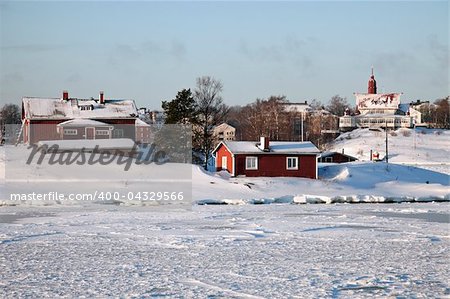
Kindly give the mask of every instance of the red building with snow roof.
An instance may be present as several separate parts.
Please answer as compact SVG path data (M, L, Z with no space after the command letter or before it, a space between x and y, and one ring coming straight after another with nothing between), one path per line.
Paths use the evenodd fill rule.
M244 141L223 141L214 149L213 154L216 158L216 167L217 171L226 170L233 176L264 177L301 177L317 179L318 175L317 156L320 152L311 142L293 142L271 141L266 137L261 137L260 142Z
M98 99L86 99L70 98L68 92L64 91L61 98L48 98L26 97L22 98L22 124L21 133L24 143L33 144L43 140L76 139L128 138L135 140L136 136L135 123L138 115L136 106L134 100L119 100L105 99L103 92L100 92Z

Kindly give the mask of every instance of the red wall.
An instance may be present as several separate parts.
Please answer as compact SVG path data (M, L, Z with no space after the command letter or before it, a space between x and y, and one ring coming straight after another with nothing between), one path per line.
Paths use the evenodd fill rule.
M235 155L236 163L236 171L235 175L244 175L250 177L262 176L263 177L302 177L316 179L317 160L316 155L279 155L273 154L251 155L237 154L239 155ZM258 170L245 170L245 164L246 156L258 156ZM298 170L286 170L286 157L298 157L299 166Z
M222 162L222 158L223 156L227 156L227 168L228 172L232 173L232 155L224 145L221 145L217 151L216 154L216 170L219 171L223 169Z
M248 155L242 154L235 154L234 159L235 165L234 176L243 175L250 177L302 177L316 179L317 171L317 159L316 155L293 155L271 154ZM219 171L223 169L222 164L222 157L227 156L227 170L232 174L233 160L232 155L222 143L216 152L216 170ZM258 170L245 170L245 161L247 156L258 156ZM286 170L287 157L298 157L299 167L297 170Z
M60 139L69 140L86 139L86 130L85 132L86 127L66 127L66 129L76 129L77 131L77 135L64 135L64 128L60 128ZM111 138L107 135L97 135L95 132L95 139L108 139ZM102 126L93 127L97 130L109 130L109 127Z
M71 119L60 119L58 120L31 120L24 130L26 130L26 134L23 134L24 142L28 142L27 138L30 138L29 143L32 144L39 142L41 140L57 140L61 139L61 135L57 133L57 129L56 125L62 122L66 121ZM113 125L115 129L123 129L124 133L123 138L129 138L135 140L136 135L135 130L135 119L98 119L98 121ZM99 136L99 139L104 137Z
M30 145L38 142L41 140L56 140L60 139L60 135L56 132L58 131L56 125L66 120L49 120L35 121L31 120L30 123L28 133L30 140Z
M332 162L329 163L343 163L355 161L357 159L352 159L339 153L334 153L333 155L327 157L331 157L332 157ZM324 158L321 158L321 162L326 163L326 157L322 157Z

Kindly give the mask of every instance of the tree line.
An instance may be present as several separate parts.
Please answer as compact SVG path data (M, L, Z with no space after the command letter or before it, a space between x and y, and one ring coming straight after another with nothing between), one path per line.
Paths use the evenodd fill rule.
M422 104L418 110L422 115L422 122L428 123L432 127L437 128L450 129L450 117L449 100L448 96L445 98L436 100L431 105L430 103Z
M251 103L241 106L227 106L223 101L221 94L223 90L223 85L219 80L207 76L197 78L195 90L185 89L178 92L173 100L162 101L162 107L166 116L165 124L192 124L193 132L192 145L195 152L199 152L202 164L206 169L214 145L213 134L214 126L225 122L236 128L236 140L258 140L260 136L268 136L271 140L280 141L310 141L323 150L329 142L337 136L332 132L337 132L339 128L339 117L345 114L358 114L357 109L350 106L346 98L334 95L326 106L318 100L313 100L308 104L313 110L306 113L284 109L288 103L285 96L271 96L265 99L257 99ZM450 128L449 121L449 98L436 100L434 104L420 109L424 121L429 123L438 128Z
M220 81L208 76L197 78L195 90L183 89L171 100L162 101L162 107L164 111L166 124L191 124L193 133L192 144L194 151L200 155L193 157L194 162L201 162L206 170L215 143L213 132L214 127L224 121L237 129L237 140L258 140L260 136L267 136L274 141L290 140L294 141L303 140L309 140L319 146L324 145L336 136L322 134L322 130L338 130L338 117L343 115L350 106L345 98L334 96L326 107L314 99L309 105L314 109L315 113L288 112L285 105L289 104L285 96L271 96L266 99L257 99L253 102L244 106L234 106L230 107L224 104L221 94L223 90L223 85Z

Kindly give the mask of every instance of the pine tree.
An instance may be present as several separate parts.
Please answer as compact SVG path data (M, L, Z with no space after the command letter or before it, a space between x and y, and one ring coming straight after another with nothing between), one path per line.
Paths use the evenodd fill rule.
M162 107L164 111L166 117L165 122L167 124L191 124L195 123L196 116L195 101L193 97L190 89L184 89L179 91L174 99L170 101L162 101Z

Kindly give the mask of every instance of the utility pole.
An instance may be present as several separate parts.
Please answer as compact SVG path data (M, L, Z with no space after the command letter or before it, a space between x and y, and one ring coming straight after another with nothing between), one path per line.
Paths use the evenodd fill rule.
M303 112L301 112L301 140L303 143L304 139L304 123L303 125L304 119Z
M387 119L385 119L385 138L386 154L386 163L388 163L388 132L387 123Z

